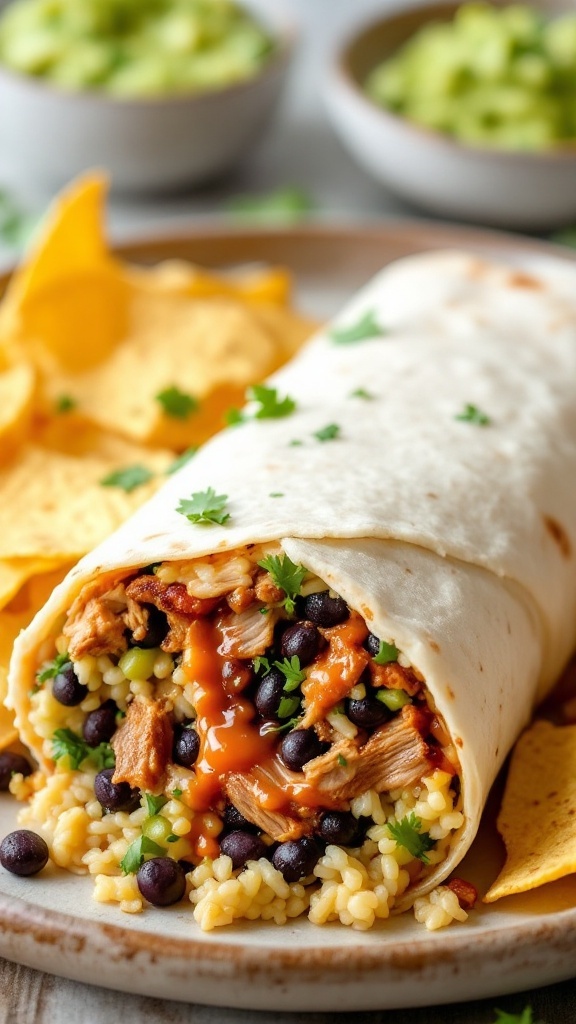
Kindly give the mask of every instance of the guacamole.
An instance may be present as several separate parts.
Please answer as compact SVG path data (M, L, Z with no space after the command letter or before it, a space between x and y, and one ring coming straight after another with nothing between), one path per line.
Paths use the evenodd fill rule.
M0 15L0 63L18 72L47 80L56 86L70 90L97 90L121 98L143 97L217 89L255 75L267 60L273 48L272 39L249 13L231 0L15 0Z
M527 4L497 8L484 2L463 5L450 23L431 23L419 31L391 58L378 65L370 74L365 84L367 94L379 104L423 126L451 135L468 144L519 150L544 150L576 139L576 13L548 20Z

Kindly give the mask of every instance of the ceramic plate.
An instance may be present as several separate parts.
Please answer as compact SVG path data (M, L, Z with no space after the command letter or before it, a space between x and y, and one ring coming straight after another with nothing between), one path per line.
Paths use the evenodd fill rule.
M134 918L91 899L92 881L50 868L34 879L20 879L0 871L0 955L47 972L124 991L200 1003L254 1009L328 1011L387 1009L488 997L560 981L573 975L576 961L576 876L472 912L467 923L430 934L409 913L367 933L354 932L337 924L316 928L304 919L279 928L265 923L249 923L205 934L199 932L189 908L150 909ZM318 316L330 315L383 264L408 253L444 247L457 247L508 260L525 268L544 255L570 260L570 253L519 238L432 224L387 223L375 228L307 228L256 233L219 231L162 239L122 248L123 255L146 263L177 256L215 267L258 262L285 264L295 273L299 305ZM492 826L498 799L494 794L479 835L459 872L484 891L499 869L503 853ZM17 804L5 796L0 801L0 836L15 828Z

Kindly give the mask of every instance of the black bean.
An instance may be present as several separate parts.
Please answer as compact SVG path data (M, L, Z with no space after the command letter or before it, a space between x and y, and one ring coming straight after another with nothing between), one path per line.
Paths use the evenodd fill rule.
M15 774L21 774L25 777L30 775L33 769L25 757L19 754L7 751L3 751L0 755L0 791L8 791L11 778Z
M234 869L245 865L248 860L257 860L266 854L266 846L260 837L249 832L237 830L230 833L223 837L220 843L220 847L221 853L231 858Z
M140 792L136 789L132 789L127 782L113 783L112 778L115 772L115 768L107 768L97 774L94 781L94 791L97 799L104 809L115 812L120 811L129 813L137 808L140 803Z
M384 704L377 700L376 698L368 696L358 700L347 700L347 716L356 726L366 729L375 729L386 721L389 717L389 713Z
M281 872L286 882L295 882L311 874L321 855L320 849L315 841L307 836L302 838L281 843L273 854L272 861L274 867Z
M295 623L286 629L282 636L281 643L281 654L283 658L290 658L297 656L302 667L308 665L314 660L320 649L322 638L315 624L306 620Z
M102 743L109 742L116 730L117 726L116 716L118 711L116 704L112 701L106 701L97 709L88 713L83 725L83 738L89 745L95 747Z
M79 681L71 662L67 662L56 676L53 682L53 687L52 692L55 699L63 705L71 707L79 705L88 694L88 688Z
M148 649L159 647L167 635L169 628L167 616L153 605L145 604L141 606L147 611L148 615L147 631L144 639L134 640L132 634L128 633L129 646L137 646L141 648Z
M255 699L256 709L261 716L266 719L277 719L277 714L280 703L285 694L284 689L286 678L278 669L272 668L262 679L256 692Z
M186 881L184 869L178 862L168 857L159 857L150 859L142 864L137 873L136 880L141 894L147 901L155 906L163 907L177 903L183 898L186 888Z
M253 667L248 663L235 659L226 659L222 665L222 679L225 692L232 695L243 691L250 685L254 677Z
M280 744L280 756L287 767L294 771L300 771L306 763L322 754L326 746L322 744L313 728L295 729L287 733Z
M381 642L380 639L372 633L369 634L365 641L364 646L367 651L374 657L375 657L379 654Z
M178 725L175 730L172 756L175 763L184 767L189 768L193 767L198 757L200 750L200 738L196 730L191 727L184 728Z
M340 596L331 597L329 590L316 593L312 594L305 598L303 605L303 612L305 617L320 626L326 628L338 625L346 620L350 614L347 604Z
M244 832L251 832L255 833L259 831L258 826L248 821L236 807L232 804L227 804L223 814L224 831L229 832L240 830Z
M6 836L0 845L0 862L7 871L20 876L30 876L38 873L44 868L49 858L49 852L47 844L41 836L29 830L16 830Z
M339 845L350 845L356 836L358 823L356 818L349 812L328 811L323 813L320 820L319 831L321 837L328 843Z

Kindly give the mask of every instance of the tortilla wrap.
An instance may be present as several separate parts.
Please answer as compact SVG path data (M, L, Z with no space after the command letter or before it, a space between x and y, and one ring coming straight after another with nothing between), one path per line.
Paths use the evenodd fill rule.
M574 272L550 263L531 275L450 252L411 257L386 268L352 301L330 328L319 333L298 357L271 379L272 385L298 402L296 411L286 418L247 421L216 436L146 505L72 571L16 643L10 673L10 697L22 739L50 771L42 741L29 724L29 694L49 639L83 585L103 574L170 560L192 559L258 542L278 541L291 559L313 571L362 615L372 633L398 647L422 676L459 752L464 821L445 859L401 900L399 909L446 877L471 845L491 783L541 694L550 688L576 645L576 494L573 483L576 476L576 305ZM194 525L176 511L180 500L209 487L228 497L225 525ZM334 339L369 313L382 335L342 344ZM328 424L338 424L338 436L322 443L314 435ZM461 416L469 409L481 410L488 423Z

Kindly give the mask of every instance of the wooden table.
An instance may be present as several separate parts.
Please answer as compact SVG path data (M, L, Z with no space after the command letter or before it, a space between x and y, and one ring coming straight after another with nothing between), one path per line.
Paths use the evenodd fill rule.
M0 1024L333 1024L340 1020L350 1024L494 1024L496 1006L505 1011L518 1014L530 1003L534 1012L534 1024L576 1024L576 980L525 993L478 1002L439 1007L366 1013L278 1013L228 1009L185 1004L124 994L65 980L0 960Z

